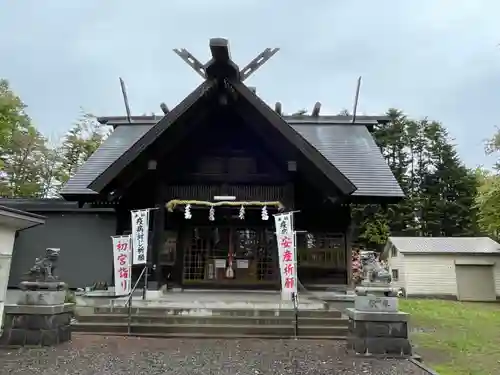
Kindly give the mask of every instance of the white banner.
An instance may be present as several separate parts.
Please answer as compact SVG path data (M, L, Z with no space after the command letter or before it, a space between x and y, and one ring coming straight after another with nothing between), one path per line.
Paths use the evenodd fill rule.
M278 249L280 271L282 292L282 299L291 301L293 292L297 297L297 263L296 234L293 225L293 212L274 214L276 229L276 234Z
M290 234L294 232L293 225L293 212L288 212L290 213L282 213L273 215L275 219L276 231L276 235Z
M131 211L132 227L131 225L132 231L131 238L132 236L133 261L133 265L142 264L146 264L147 258L148 241L149 229L149 209L145 209L143 210L139 210Z
M280 262L280 269L282 292L282 298L286 300L291 300L293 292L297 297L297 274L296 247L295 232L290 234L281 234L277 235L278 247L278 251Z
M130 235L122 236L112 236L113 247L114 269L115 293L116 296L123 296L131 293L131 242Z

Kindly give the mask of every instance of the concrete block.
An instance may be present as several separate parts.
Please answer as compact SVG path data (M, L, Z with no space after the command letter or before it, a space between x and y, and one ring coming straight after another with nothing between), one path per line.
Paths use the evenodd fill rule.
M408 334L407 323L405 322L360 322L363 327L364 325L364 333L366 337L386 337L407 338Z
M365 341L366 347L368 352L372 354L381 354L404 355L411 355L412 351L411 345L408 339L399 338L395 338L379 337L375 338L371 337L372 338L366 338Z
M63 303L65 304L49 305L21 305L13 304L5 305L5 315L28 315L32 314L37 315L48 315L59 314L65 312L73 312L75 304L70 303Z
M26 338L26 330L22 329L5 329L3 334L7 334L8 338L7 345L18 346L25 346Z
M368 295L366 296L356 296L354 300L355 304L354 308L359 311L376 312L398 312L398 297L386 297L372 296Z
M58 306L30 305L22 305L10 306L9 311L6 315L5 325L0 340L0 345L17 346L50 346L71 340L71 328L70 321L73 313L72 304L67 304ZM54 313L55 309L59 313Z
M66 295L66 291L63 290L59 291L32 290L26 290L19 294L19 298L17 302L18 305L57 305L64 304Z
M404 312L376 312L358 311L353 308L349 308L344 311L348 317L356 321L370 321L377 322L375 321L384 322L405 322L409 321L410 315Z
M347 341L347 346L348 350L352 350L353 351L357 354L365 354L367 350L365 341L363 338L353 337L348 336Z

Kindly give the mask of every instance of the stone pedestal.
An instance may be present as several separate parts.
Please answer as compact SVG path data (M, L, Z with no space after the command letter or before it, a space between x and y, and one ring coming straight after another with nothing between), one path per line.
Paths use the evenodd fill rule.
M5 315L3 331L0 340L0 345L7 346L53 346L71 340L71 327L70 322L74 308L74 304L64 303L66 304L48 305L5 305Z
M57 291L39 290L40 291L32 290L26 290L21 293L17 302L18 305L48 305L52 306L57 305L63 305L65 301L66 295L66 291L64 290Z
M360 311L353 308L347 308L346 312L349 318L349 324L347 342L348 348L358 354L377 354L410 356L412 353L412 348L408 336L408 328L409 314L403 312L393 311Z

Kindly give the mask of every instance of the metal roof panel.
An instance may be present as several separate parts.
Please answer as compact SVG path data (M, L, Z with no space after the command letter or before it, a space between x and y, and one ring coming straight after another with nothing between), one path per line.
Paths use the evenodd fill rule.
M358 188L352 196L397 197L404 197L404 194L372 136L366 127L349 124L339 125L300 125L296 124L291 126L303 137L313 145L352 182Z
M63 187L60 193L61 195L86 194L97 195L96 192L88 188L88 185L111 165L141 138L153 125L139 125L135 124L132 126L118 126L103 143L78 170Z
M405 197L403 193L368 129L364 126L349 124L333 124L323 125L301 124L296 123L290 126L297 131L303 138L320 151L327 160L340 170L358 189L352 195L357 196L390 197ZM139 140L154 124L143 125L135 124L132 125L121 125L116 128L100 147L65 185L61 191L61 195L82 194L98 194L87 187L93 181Z
M402 253L425 254L444 254L448 253L453 254L457 253L466 254L500 254L500 244L488 237L389 237L389 241L396 249Z

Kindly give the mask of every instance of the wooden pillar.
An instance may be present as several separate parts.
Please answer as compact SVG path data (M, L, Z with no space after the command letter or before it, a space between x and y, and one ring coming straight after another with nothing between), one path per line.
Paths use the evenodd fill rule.
M175 287L181 287L183 283L183 274L184 262L185 246L190 246L190 238L188 238L184 222L177 226L177 240L176 249L175 262L172 267L172 271L171 278L172 282ZM168 214L171 216L172 214Z
M353 287L353 281L352 258L352 241L355 227L355 223L353 219L351 213L351 209L349 205L347 208L347 214L349 218L349 223L345 232L345 238L346 260L346 271L347 277L346 284L348 289Z
M294 184L290 182L285 185L284 190L283 204L285 205L286 209L291 209L292 211L295 207L294 190Z
M154 207L157 209L152 212L153 218L153 232L152 245L149 249L150 253L148 255L148 266L150 270L154 268L154 277L150 279L156 282L156 287L159 288L164 281L163 279L162 270L159 264L159 256L165 240L164 238L165 218L164 185L160 182L158 182L155 189L154 196Z

